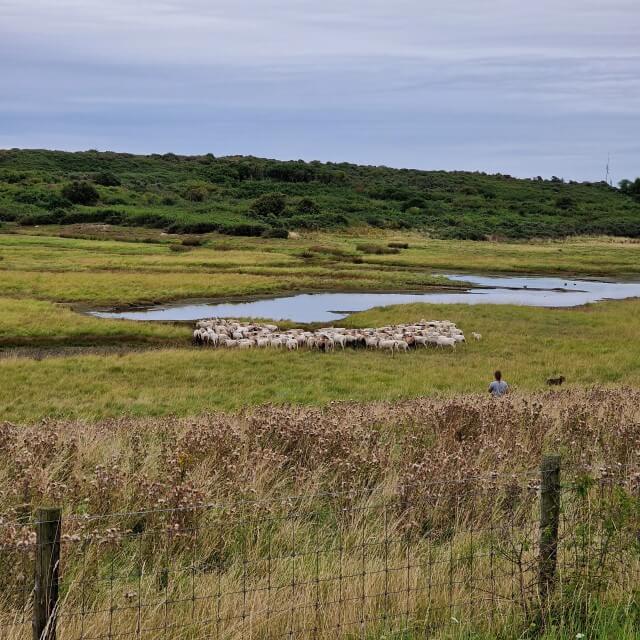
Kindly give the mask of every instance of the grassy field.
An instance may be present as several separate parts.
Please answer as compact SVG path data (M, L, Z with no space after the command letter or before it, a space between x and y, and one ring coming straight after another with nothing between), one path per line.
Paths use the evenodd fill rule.
M640 271L640 243L605 238L519 244L437 241L413 233L311 234L289 240L237 239L206 235L204 245L177 252L170 248L183 240L148 231L127 233L127 229L78 225L74 237L59 237L60 228L34 228L30 234L0 234L0 343L6 356L0 360L0 403L3 419L29 421L45 416L100 418L121 415L186 415L214 408L229 409L266 402L324 403L337 399L396 399L428 394L484 391L493 368L502 368L512 385L526 390L541 389L547 377L563 374L572 385L639 384L639 301L609 302L576 309L554 310L506 306L412 305L373 310L353 316L342 324L363 327L430 318L454 320L465 332L481 332L484 340L467 344L453 353L422 351L392 358L379 352L316 353L230 352L195 349L190 344L191 327L187 324L141 323L91 318L71 309L190 298L258 295L302 289L351 290L422 289L443 283L437 272L474 270L634 276ZM356 248L364 243L382 246L402 241L410 247L390 256L366 254ZM55 356L68 347L82 347L70 357L24 358L11 350L28 348L27 355ZM115 348L115 353L92 352L96 347Z
M79 355L47 358L41 361L17 357L0 360L0 402L5 420L30 421L45 416L98 418L107 416L186 415L214 409L233 409L266 402L287 403L322 403L342 399L372 400L405 398L420 395L484 392L494 368L502 368L509 383L523 390L542 389L547 377L563 374L572 386L602 383L640 385L640 334L636 318L640 312L640 301L609 302L575 310L551 310L504 306L468 306L410 305L374 310L353 316L346 324L353 326L381 326L390 322L417 320L423 317L449 318L467 332L478 331L484 335L482 342L470 342L453 353L427 350L392 357L382 352L351 351L328 354L307 352L287 353L270 350L241 352L184 347L108 355ZM146 329L149 342L157 338L154 326ZM105 333L112 327L129 323L112 322L101 325ZM177 331L179 337L181 329L169 326L162 331Z
M384 278L386 273L409 268L494 271L602 276L640 275L640 240L603 237L580 237L562 240L515 242L490 242L438 240L416 232L399 232L362 229L338 232L305 232L288 239L237 238L208 234L197 237L203 246L194 248L189 252L172 255L170 247L194 236L169 236L158 231L89 224L68 226L47 226L32 228L8 227L0 237L1 253L18 268L40 262L52 270L77 270L76 263L84 268L165 271L262 268L292 268L299 274L301 268L317 268L310 275L322 275L321 268L368 273L370 278ZM408 244L407 248L390 255L375 255L359 249L368 246L386 248L390 243Z
M188 297L218 297L275 293L297 289L353 289L422 288L445 282L427 272L417 272L409 268L377 265L360 257L356 263L355 241L351 243L351 255L339 256L323 252L332 248L315 245L313 237L306 241L229 241L212 238L206 246L178 252L172 251L172 247L183 247L175 243L156 244L133 242L121 242L5 234L0 236L0 268L3 272L0 294L20 298L28 297L59 302L79 302L96 305L150 303Z

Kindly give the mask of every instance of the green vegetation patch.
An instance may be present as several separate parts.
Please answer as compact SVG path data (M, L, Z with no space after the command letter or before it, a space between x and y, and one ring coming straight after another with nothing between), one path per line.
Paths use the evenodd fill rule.
M435 237L462 239L561 237L581 234L640 237L640 215L639 180L622 182L619 190L603 182L565 182L558 178L517 179L507 175L464 172L424 171L334 163L271 160L252 157L179 156L172 154L143 156L121 153L88 151L75 153L35 150L0 150L0 222L15 222L23 226L89 224L122 225L155 228L168 232L198 234L213 232L248 237L286 237L290 230L340 229L365 226L383 229L419 229Z

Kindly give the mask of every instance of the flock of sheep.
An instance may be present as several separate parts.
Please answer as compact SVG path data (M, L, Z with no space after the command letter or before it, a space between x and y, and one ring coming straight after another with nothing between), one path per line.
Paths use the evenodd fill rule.
M193 333L193 343L204 346L245 349L254 348L279 348L293 350L304 348L328 351L350 347L357 348L378 349L394 353L420 347L437 347L454 349L457 343L466 341L463 332L450 321L422 321L412 324L401 324L377 328L351 329L328 327L312 331L301 329L281 330L274 324L245 323L217 318L199 321ZM481 340L481 335L473 332L473 339Z

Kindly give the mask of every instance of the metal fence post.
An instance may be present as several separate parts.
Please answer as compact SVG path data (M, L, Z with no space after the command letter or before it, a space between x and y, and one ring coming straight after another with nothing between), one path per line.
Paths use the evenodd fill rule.
M541 474L540 521L540 538L538 588L541 602L543 605L553 590L556 576L557 564L558 536L560 512L560 455L547 455L543 457L540 470Z
M59 586L59 573L61 526L61 510L57 508L39 508L36 513L36 537L35 580L32 627L33 631L33 640L56 640L56 622Z

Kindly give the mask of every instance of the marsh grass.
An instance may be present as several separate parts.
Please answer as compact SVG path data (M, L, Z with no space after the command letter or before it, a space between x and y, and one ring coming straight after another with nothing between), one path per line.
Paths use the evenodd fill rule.
M50 348L69 345L90 347L108 344L113 345L140 345L151 344L167 346L172 343L176 346L187 343L191 333L190 327L167 323L162 324L123 322L95 318L73 311L64 305L31 299L0 298L0 346L11 347L26 347L35 348L39 346Z
M140 323L125 323L118 328L104 320L101 325L85 318L74 318L60 302L88 307L159 303L179 299L275 294L299 290L387 291L392 290L424 290L438 285L463 286L433 274L432 270L474 270L631 275L640 271L640 244L620 240L594 239L525 244L437 241L412 233L369 232L332 234L313 233L294 240L224 238L209 234L186 253L172 252L170 247L193 241L193 237L141 236L141 230L105 226L101 241L85 237L72 238L41 234L56 233L56 229L32 228L33 235L0 233L0 341L3 346L23 346L28 339L41 343L89 344L92 334L96 345L121 334L123 341L147 341L150 333L158 337L164 334L171 345L179 332L176 328L147 328ZM411 246L399 256L361 256L355 259L356 247L365 238L377 245L400 242L403 237ZM308 247L311 260L300 256ZM129 233L131 241L122 241L122 234Z
M334 247L322 263L306 264L285 241L265 241L263 246L247 243L225 244L221 251L216 243L191 248L186 252L172 252L171 248L182 244L153 244L138 242L101 241L42 236L0 235L0 253L2 268L0 283L0 296L97 305L115 305L153 303L183 298L194 298L268 294L301 289L336 289L357 290L395 288L423 288L442 283L444 279L416 273L391 266L363 265L356 268L342 259L343 250Z
M90 224L85 231L88 237L56 237L56 228L31 228L32 234L0 234L0 345L4 347L38 346L126 344L154 342L174 346L187 338L188 331L183 327L90 319L70 312L65 303L82 307L156 303L181 298L199 298L273 294L299 290L418 290L451 283L430 273L430 269L472 269L599 273L630 273L638 269L640 244L604 238L527 244L464 242L428 240L415 233L372 232L332 234L312 233L295 240L244 239L207 235L186 253L173 253L169 247L192 241L192 236L169 237L143 230L101 226L101 240L92 239L96 228ZM403 251L401 265L364 256L353 263L356 247L363 238L379 244L410 240L410 249ZM483 324L488 311L479 308L477 321L466 311L433 307L433 313L452 313L470 318L471 330ZM494 315L496 325L510 314L496 308ZM298 256L301 249L311 247L311 262ZM499 328L511 343L510 321ZM554 313L549 312L549 330L555 331ZM536 311L531 312L534 333L538 333ZM75 226L79 236L85 227ZM627 322L625 312L620 324Z

